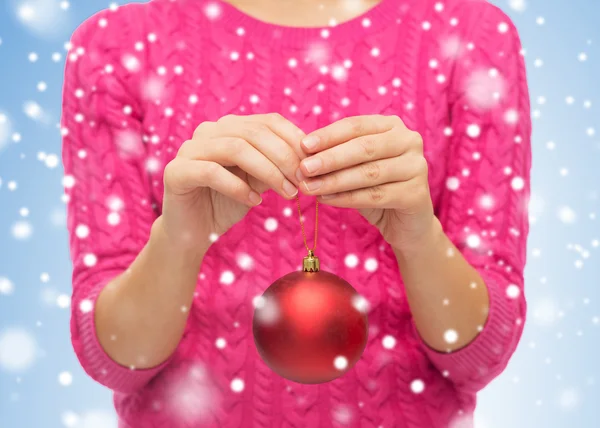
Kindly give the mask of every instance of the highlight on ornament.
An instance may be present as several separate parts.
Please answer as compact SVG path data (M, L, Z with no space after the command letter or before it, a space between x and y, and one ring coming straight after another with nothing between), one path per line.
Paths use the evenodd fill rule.
M331 381L345 374L358 362L366 346L368 331L367 302L347 281L331 273L321 270L318 259L311 249L305 258L302 271L292 272L275 281L261 296L254 298L253 334L258 353L266 364L276 373L289 380L305 384L317 384Z

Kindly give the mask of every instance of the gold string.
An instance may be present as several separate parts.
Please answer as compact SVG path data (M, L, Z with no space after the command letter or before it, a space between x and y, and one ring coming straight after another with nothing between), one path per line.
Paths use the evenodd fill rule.
M302 216L301 212L299 195L296 196L299 217L304 243L308 252L316 250L317 243L318 221L318 207L319 205L318 200L316 201L315 218L315 227L314 242L312 250L308 247L306 234L305 233L304 225L302 221Z

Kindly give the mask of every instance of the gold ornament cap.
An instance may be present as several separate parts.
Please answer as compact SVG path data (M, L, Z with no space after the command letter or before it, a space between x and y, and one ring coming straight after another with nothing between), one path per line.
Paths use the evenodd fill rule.
M303 271L306 272L318 272L320 269L320 263L318 257L315 256L313 250L309 250L307 255L303 260Z

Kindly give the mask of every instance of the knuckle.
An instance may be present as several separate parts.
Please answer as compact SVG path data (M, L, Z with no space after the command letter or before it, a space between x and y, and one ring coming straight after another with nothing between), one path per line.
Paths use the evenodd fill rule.
M356 200L356 191L354 190L348 190L346 193L348 199L350 203L354 203Z
M213 162L206 162L204 166L204 168L202 168L201 173L205 179L209 179L215 176L217 169L219 166L217 163Z
M370 163L361 164L361 168L364 176L367 180L374 181L380 176L380 168L378 164L374 162L370 162Z
M186 140L179 148L177 154L177 156L182 157L184 157L187 156L189 152L190 154L191 146L195 145L193 140Z
M359 116L352 116L354 117L349 117L345 119L345 120L352 131L353 133L357 134L361 134L364 129L364 124L362 120Z
M273 166L268 169L268 170L266 174L267 179L269 183L277 184L278 187L281 187L283 180L282 174L278 168L274 166Z
M245 183L242 181L236 181L236 182L233 186L232 192L240 197L245 197L247 192Z
M258 139L262 133L263 133L267 130L267 126L261 123L256 123L248 122L244 128L243 132L243 136L250 141Z
M174 180L174 175L177 169L174 165L177 161L176 159L175 159L171 161L165 166L163 176L163 180L165 184L166 185L170 183Z
M245 140L242 139L238 137L229 137L226 143L230 146L231 152L229 153L233 154L237 154L244 151L245 149L246 144Z
M376 143L373 137L369 136L370 137L366 137L359 140L362 148L366 157L370 159L374 156L376 149Z
M267 114L267 119L270 121L275 123L280 122L284 120L284 118L280 113L276 112L272 112L272 113Z
M419 133L414 131L410 131L409 142L410 140L411 145L421 151L423 150L423 141L422 137Z
M200 123L194 130L192 138L198 138L206 134L210 125L211 124L207 121Z
M322 159L321 160L323 165L323 169L327 170L328 171L336 171L339 169L338 166L338 161L337 161L335 156L331 156L330 154L326 154L324 153L318 156Z
M393 115L389 117L392 122L395 126L404 126L404 123L400 117L396 115Z
M383 190L381 186L374 186L369 188L369 195L372 201L375 202L381 202L385 195L385 191Z
M421 156L420 156L416 158L415 163L416 168L418 175L428 175L428 170L429 166L427 161L425 157Z
M286 150L282 160L284 165L287 167L289 166L294 172L299 166L300 164L300 161L297 154L292 150Z
M222 124L230 123L235 120L238 116L233 114L228 114L223 116L217 120L217 123Z

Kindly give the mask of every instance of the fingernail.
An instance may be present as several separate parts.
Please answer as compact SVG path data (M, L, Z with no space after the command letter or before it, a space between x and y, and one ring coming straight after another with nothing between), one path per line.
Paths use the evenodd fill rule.
M320 140L318 136L314 135L310 135L302 139L302 142L307 149L312 149L316 147Z
M298 192L298 189L290 182L286 179L283 183L283 189L286 194L291 197L295 196Z
M316 190L321 187L323 180L319 179L315 179L317 180L304 181L304 184L306 188L308 191L312 191Z
M251 203L255 205L259 205L262 201L262 199L259 194L253 191L251 191L249 195L249 199Z
M321 198L325 200L334 198L335 196L336 198L336 194L329 194L325 195L321 195Z
M302 162L309 173L312 173L316 171L322 167L322 161L320 158L316 157L312 157L304 160Z

